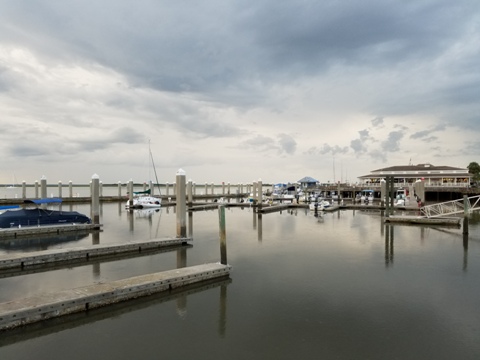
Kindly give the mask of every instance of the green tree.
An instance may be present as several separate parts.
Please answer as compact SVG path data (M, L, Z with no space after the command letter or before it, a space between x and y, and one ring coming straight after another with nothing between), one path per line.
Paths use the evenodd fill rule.
M473 175L472 180L474 182L479 182L480 180L480 165L476 162L471 162L467 167L469 171L469 173Z

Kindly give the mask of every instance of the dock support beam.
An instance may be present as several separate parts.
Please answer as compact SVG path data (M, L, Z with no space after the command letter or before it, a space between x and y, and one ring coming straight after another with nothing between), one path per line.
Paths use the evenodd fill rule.
M176 209L177 231L177 237L186 237L187 232L186 225L186 174L183 169L179 169L176 174Z

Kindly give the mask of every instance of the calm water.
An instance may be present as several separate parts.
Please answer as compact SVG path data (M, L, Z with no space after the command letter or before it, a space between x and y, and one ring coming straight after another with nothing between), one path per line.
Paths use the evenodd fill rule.
M480 359L480 228L478 215L471 220L469 242L464 242L461 229L446 229L399 225L384 227L379 212L347 211L325 214L321 219L304 210L269 214L259 217L249 209L232 208L226 210L228 262L234 267L229 281L193 289L187 294L149 297L0 334L0 359L338 359ZM194 212L191 220L194 242L189 249L139 257L0 278L0 301L99 282L104 282L146 273L175 268L179 257L186 257L188 265L219 261L218 211ZM33 241L25 248L14 242L1 241L0 253L37 250L43 248L73 247L96 243L116 243L174 236L176 229L174 208L166 208L149 215L136 213L131 216L123 208L123 204L103 204L101 214L104 231L96 236L91 234L75 239L54 239L46 246ZM77 205L72 209L89 214L90 205Z

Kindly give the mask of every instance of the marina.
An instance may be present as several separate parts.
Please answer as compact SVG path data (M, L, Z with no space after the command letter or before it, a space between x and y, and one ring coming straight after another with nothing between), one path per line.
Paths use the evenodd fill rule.
M70 357L74 359L95 356L114 358L117 350L127 357L135 356L134 350L122 344L127 338L143 348L146 358L165 350L172 359L188 358L208 346L208 358L221 358L225 352L233 359L251 357L250 346L257 348L254 359L264 353L279 359L333 357L341 359L360 358L381 359L388 347L395 347L397 358L420 358L426 354L441 359L460 354L463 359L475 359L480 350L474 336L480 322L474 299L479 298L480 220L478 212L467 213L470 223L468 235L458 226L443 227L432 223L402 226L389 220L422 217L418 208L395 207L389 216L380 202L357 203L339 200L320 211L313 211L309 204L292 202L280 204L252 203L222 196L221 192L209 200L189 199L187 186L185 210L185 237L172 237L178 228L179 214L175 199L167 199L159 209L125 209L125 201L100 201L97 209L94 201L63 203L63 207L86 214L97 213L101 229L83 231L82 235L65 238L65 234L43 234L51 240L42 242L40 235L0 239L0 261L4 260L0 274L0 316L4 329L0 338L0 356L7 358L23 357L33 351L42 359L60 359L81 338L97 344L95 353L83 346ZM189 336L190 347L179 349L171 345ZM54 354L46 349L53 338L61 340ZM412 327L425 329L416 335L419 341L407 335ZM228 244L228 264L219 263ZM180 275L177 285L167 284L168 280ZM216 275L211 277L209 267L218 267ZM460 223L465 214L461 213L452 219ZM157 333L162 333L161 339L147 340ZM101 343L91 336L103 333ZM133 326L137 329L134 335L129 330ZM196 274L188 278L190 270Z

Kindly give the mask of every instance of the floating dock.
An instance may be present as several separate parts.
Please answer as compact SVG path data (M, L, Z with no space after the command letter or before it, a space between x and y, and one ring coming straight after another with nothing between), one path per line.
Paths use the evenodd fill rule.
M0 269L24 268L28 266L50 264L55 264L61 262L85 260L83 261L87 261L94 258L105 257L121 254L131 253L163 248L173 247L182 245L192 241L192 238L169 238L167 239L158 239L143 241L135 241L124 244L96 245L85 247L80 247L65 249L55 249L33 252L15 254L11 254L0 256Z
M59 234L69 232L92 230L100 229L104 225L98 224L63 224L61 225L53 225L31 226L27 227L15 228L4 228L0 229L0 239L9 238L15 238L23 236L28 236L44 234Z
M407 216L403 215L401 216L392 216L386 217L384 221L388 223L393 223L414 224L429 225L450 226L460 226L462 219L460 218L448 218L444 217L430 218L423 216Z
M73 313L79 312L127 300L160 292L164 292L187 285L213 279L221 279L228 278L232 266L212 263L176 269L119 280L108 283L90 285L49 294L43 294L32 297L0 303L0 330L10 329L19 326Z

